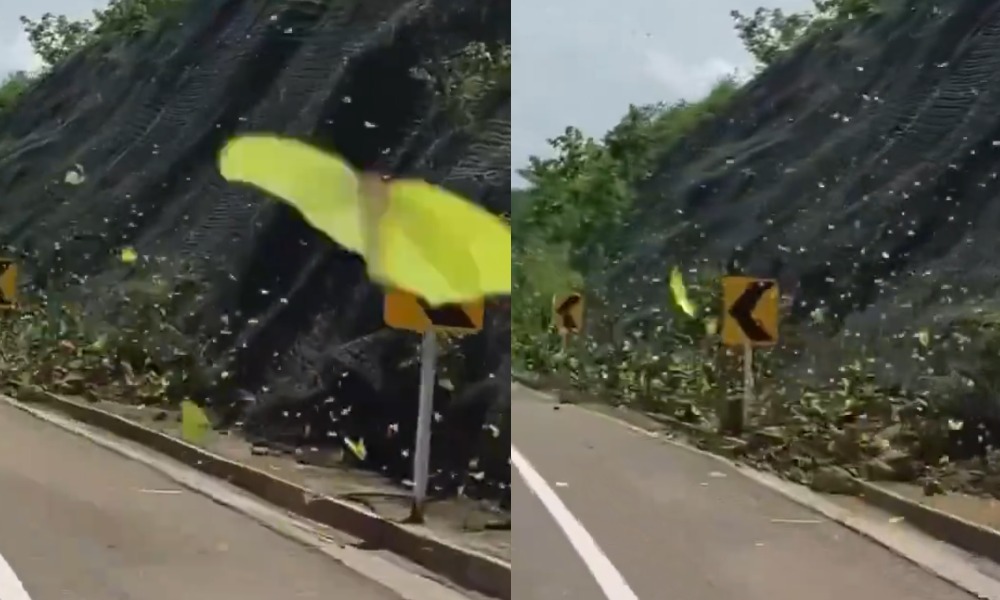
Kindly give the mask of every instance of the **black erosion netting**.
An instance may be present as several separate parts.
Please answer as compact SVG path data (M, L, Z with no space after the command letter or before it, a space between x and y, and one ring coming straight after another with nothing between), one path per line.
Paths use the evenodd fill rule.
M118 259L121 248L130 247L151 260L159 278L180 290L186 281L198 293L177 294L177 329L202 349L201 357L218 377L207 398L219 408L253 396L240 418L250 436L294 444L329 443L344 435L365 438L368 465L401 479L409 476L417 392L416 335L384 329L381 291L367 281L362 262L311 230L296 213L254 191L225 184L216 171L216 155L223 142L237 132L264 131L296 136L337 151L356 167L425 178L467 196L498 213L510 212L510 91L482 100L473 127L456 126L435 94L434 83L413 74L422 64L459 51L471 43L510 44L510 2L445 0L356 2L198 0L181 26L172 25L121 46L92 48L70 59L39 84L12 113L0 118L0 240L22 261L31 287L54 298L82 299L87 312L108 319L121 318L119 291L136 278L137 268ZM449 492L469 482L469 461L486 472L483 494L505 493L509 475L509 310L490 305L484 333L462 340L437 395L432 487ZM87 172L82 185L66 185L63 175L77 163Z
M888 383L933 390L933 380L958 373L1000 381L1000 346L965 344L961 335L945 335L973 323L978 331L994 327L1000 312L1000 201L1000 1L965 0L951 3L916 2L807 42L743 89L721 117L705 124L664 157L641 187L635 211L619 241L622 259L590 280L620 313L638 321L671 303L666 278L670 267L777 277L791 303L787 322L806 325L796 361L801 378L824 378L853 350L864 346L881 380ZM999 386L986 386L965 409L981 418L1000 419ZM925 349L915 340L925 328L932 339Z

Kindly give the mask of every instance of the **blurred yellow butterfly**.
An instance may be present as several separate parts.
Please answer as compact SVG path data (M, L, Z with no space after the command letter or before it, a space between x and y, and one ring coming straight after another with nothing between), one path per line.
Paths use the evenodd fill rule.
M121 250L120 257L121 261L126 264L131 264L135 262L138 258L138 254L133 248L127 247Z
M676 303L686 315L693 317L697 315L697 308L689 298L687 291L684 285L680 270L675 265L671 272L669 285L674 299Z
M219 164L221 175L229 181L251 184L297 209L308 223L340 245L364 257L370 279L384 286L404 290L423 298L431 305L472 301L491 295L509 295L511 286L511 236L509 223L479 206L440 187L415 179L386 181L371 175L359 177L343 159L300 141L273 135L245 135L230 140L220 153Z

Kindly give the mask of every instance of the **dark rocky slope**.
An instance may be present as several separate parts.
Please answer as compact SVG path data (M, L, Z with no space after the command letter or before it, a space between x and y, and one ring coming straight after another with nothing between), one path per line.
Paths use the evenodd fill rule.
M964 0L950 3L914 3L812 40L766 71L739 94L723 118L707 124L666 155L640 189L638 204L621 239L622 261L592 279L629 318L639 322L670 302L664 281L670 266L777 277L793 301L784 331L798 376L820 380L864 349L881 381L933 392L935 400L958 399L959 412L986 420L999 419L1000 347L993 332L1000 309L1000 234L1000 15L1000 2ZM915 339L924 328L932 335L925 348ZM821 324L809 316L819 309L825 315Z
M254 437L296 444L336 443L335 436L365 437L369 466L403 479L410 473L403 449L412 442L418 377L413 336L383 329L380 291L365 279L361 262L310 230L295 213L255 192L226 185L216 173L215 156L224 139L242 131L272 131L301 137L337 151L358 167L423 177L464 194L498 212L509 212L509 86L472 106L472 124L464 127L450 113L434 81L413 74L475 42L510 45L510 3L495 0L373 1L198 0L182 25L172 24L128 43L90 48L59 67L24 98L16 110L0 118L0 241L22 260L33 288L59 300L82 300L90 317L125 322L134 316L126 290L152 278L169 288L167 321L195 351L210 402L224 409L249 390L258 400L237 417ZM486 458L488 488L504 488L509 480L508 445L483 424L504 424L509 405L509 314L505 307L491 307L487 331L464 341L449 364L456 394L439 387L434 461L440 471L435 484L451 490L464 481L467 461L476 455ZM143 268L122 264L117 254L125 245L154 260ZM62 178L75 163L84 167L88 179L80 186L65 185ZM155 346L164 328L139 334Z

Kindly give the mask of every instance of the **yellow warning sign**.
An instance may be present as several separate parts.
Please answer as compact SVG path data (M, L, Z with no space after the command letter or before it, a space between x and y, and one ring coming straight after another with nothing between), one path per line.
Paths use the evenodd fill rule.
M384 320L389 327L423 333L431 329L438 331L456 333L472 333L482 329L485 315L484 303L480 301L470 303L441 305L436 307L429 306L424 299L403 291L394 290L386 292L384 303Z
M732 346L771 346L778 342L779 309L780 297L777 281L770 279L762 279L740 276L729 276L722 279L723 293L722 337L724 344Z
M555 295L553 298L553 320L560 334L573 333L577 333L582 329L584 308L584 300L582 294L576 292L563 295Z
M18 270L17 264L11 259L0 258L0 309L5 309L7 310L15 308L17 304L17 292Z

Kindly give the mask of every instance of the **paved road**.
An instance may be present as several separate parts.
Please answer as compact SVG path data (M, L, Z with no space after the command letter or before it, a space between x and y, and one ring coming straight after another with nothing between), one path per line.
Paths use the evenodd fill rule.
M320 554L286 539L255 522L204 497L182 489L160 474L7 406L0 406L0 554L11 566L33 600L263 600L347 597L352 600L396 600L400 597ZM10 576L0 567L0 600L22 600L11 591Z
M520 600L629 600L628 590L614 583L614 567L640 600L845 600L968 600L972 597L862 537L803 508L706 457L674 447L571 405L558 408L532 392L515 386L512 412L515 468L518 452L525 457L597 545L583 550L611 592L605 595L546 507L528 487L528 476L515 477L513 497L517 512L513 533L517 549L513 556L514 597ZM577 529L572 536L587 537ZM601 551L611 564L602 563Z

